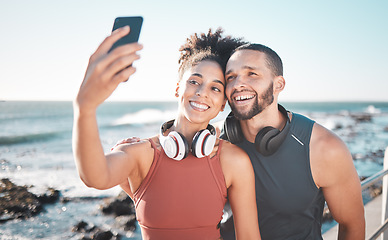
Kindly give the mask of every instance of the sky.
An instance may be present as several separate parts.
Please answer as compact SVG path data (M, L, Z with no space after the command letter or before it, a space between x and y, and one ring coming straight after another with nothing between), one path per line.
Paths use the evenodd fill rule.
M140 52L141 58L135 65L138 71L127 82L120 85L107 101L173 101L177 79L179 48L190 35L222 27L226 36L241 37L246 41L264 44L277 52L283 60L286 87L279 97L279 101L388 101L388 1L383 0L325 1L242 1L211 0L184 1L74 0L60 1L44 0L26 1L0 0L0 100L42 100L69 101L73 100L83 79L90 55L111 31L114 19L119 16L143 16L144 20L139 42L143 44L145 48Z

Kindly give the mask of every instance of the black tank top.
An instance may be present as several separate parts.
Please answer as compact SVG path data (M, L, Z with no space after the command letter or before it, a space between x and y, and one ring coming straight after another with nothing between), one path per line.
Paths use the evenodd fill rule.
M322 239L321 232L322 217L324 204L325 200L321 189L317 188L313 180L310 166L309 149L310 139L314 121L311 120L301 115L294 113L292 119L288 135L283 143L277 151L273 155L265 157L256 151L253 143L247 141L246 139L237 145L247 152L251 160L255 173L256 195L259 223L261 235L263 240L281 240Z

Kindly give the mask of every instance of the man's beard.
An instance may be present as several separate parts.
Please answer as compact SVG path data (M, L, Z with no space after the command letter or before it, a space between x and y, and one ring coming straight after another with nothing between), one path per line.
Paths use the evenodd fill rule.
M235 117L239 120L247 120L252 118L263 111L266 107L273 103L274 99L273 92L273 84L272 81L270 85L266 90L260 97L260 99L258 95L256 95L256 101L248 112L239 112L233 103L231 104L229 103L230 106ZM260 100L262 100L260 105L259 102Z

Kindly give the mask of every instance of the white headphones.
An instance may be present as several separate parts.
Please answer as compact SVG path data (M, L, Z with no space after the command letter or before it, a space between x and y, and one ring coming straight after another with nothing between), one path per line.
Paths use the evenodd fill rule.
M184 136L178 132L172 131L166 136L163 135L166 130L170 128L173 124L175 120L171 120L162 124L159 136L159 141L165 152L168 157L179 161L187 157L189 150L188 143ZM202 158L209 155L212 151L214 147L216 140L216 132L214 127L209 124L206 129L201 130L196 133L193 138L191 149L193 155L198 158Z

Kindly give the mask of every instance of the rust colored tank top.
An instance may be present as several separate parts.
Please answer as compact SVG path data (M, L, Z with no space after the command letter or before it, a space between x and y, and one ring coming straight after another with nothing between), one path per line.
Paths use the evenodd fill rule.
M220 238L220 233L218 225L222 218L223 210L226 201L227 193L226 185L219 159L219 154L223 140L220 140L219 146L216 155L213 157L196 158L190 153L188 157L180 161L173 160L167 157L163 150L157 149L155 144L150 138L149 140L154 150L154 160L146 177L138 189L134 194L134 199L137 219L141 227L143 240L150 239L167 240L183 239L204 240L209 239L214 240Z

